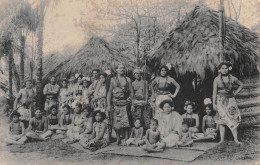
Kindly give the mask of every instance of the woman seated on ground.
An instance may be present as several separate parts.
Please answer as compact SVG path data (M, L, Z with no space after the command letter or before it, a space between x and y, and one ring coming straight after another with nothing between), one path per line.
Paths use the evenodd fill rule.
M92 134L89 140L86 144L83 145L83 147L92 151L95 151L102 148L106 147L109 143L109 138L108 127L104 120L106 117L105 113L98 110L96 111L95 111L93 115L95 120L95 122L93 125L93 129Z
M23 122L21 122L19 118L22 115L16 111L14 111L11 115L10 117L12 121L9 125L9 132L8 136L5 140L7 146L8 145L15 144L20 145L25 143L27 139L25 135L25 130Z
M208 103L206 103L205 107L205 109L204 109L206 113L207 114L203 117L202 124L203 137L200 137L203 139L204 136L204 138L208 139L210 138L215 139L217 135L218 126L215 122L215 116L212 115L212 111L213 109L211 100L209 98L210 102ZM204 104L205 102L208 99L205 99Z
M75 106L75 111L74 109L75 113L74 116L72 120L72 124L71 128L67 131L67 137L70 139L66 142L69 143L74 143L80 140L80 134L84 132L84 119L82 115L81 116L81 112L82 104L78 103Z
M40 109L36 109L35 113L35 117L31 118L29 122L28 132L26 133L26 137L30 140L34 140L43 141L47 139L45 135L46 135L45 133L47 132L48 128L47 119L43 116L42 115L42 111Z
M184 121L188 124L189 128L189 129L191 132L192 133L198 133L199 131L198 126L199 128L199 118L198 114L194 113L193 112L193 111L195 107L194 103L190 101L187 101L185 105L187 107L183 109L187 110L186 111L186 113L182 115L183 121Z
M67 130L69 130L71 126L72 122L73 116L70 112L70 108L71 109L69 105L64 105L63 108L63 112L60 118L60 128L62 129L55 131L58 133L63 133L63 134L67 132Z
M85 130L81 135L79 143L83 146L86 146L86 144L89 140L92 134L93 122L93 117L91 111L92 111L90 106L87 106L83 108L83 112L82 113L84 120L84 130Z
M183 119L182 118L180 114L174 111L172 111L174 108L172 101L168 100L166 100L162 102L161 101L160 108L164 110L163 111L162 116L158 119L159 125L158 129L160 130L162 140L166 143L166 147L172 147L176 145L176 143L179 139L179 135L178 135L181 128Z

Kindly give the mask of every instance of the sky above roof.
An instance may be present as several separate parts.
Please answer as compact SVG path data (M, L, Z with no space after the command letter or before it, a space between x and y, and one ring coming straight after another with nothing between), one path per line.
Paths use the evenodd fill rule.
M86 33L86 29L82 28L79 22L82 17L86 18L85 20L89 19L92 23L99 20L93 20L96 13L95 9L100 6L104 7L109 0L60 0L56 4L49 7L46 13L44 25L44 45L43 50L45 55L54 52L58 52L63 53L67 49L72 49L76 51L83 45L90 36ZM242 0L241 14L238 22L249 28L256 26L260 21L260 0ZM200 0L205 2L208 6L218 11L219 0ZM241 0L233 0L236 8ZM227 5L225 3L226 16L229 16ZM4 2L8 0L0 0L0 5ZM161 1L167 1L165 0L158 0ZM171 0L174 1L180 1L178 0ZM199 0L193 0L198 2Z

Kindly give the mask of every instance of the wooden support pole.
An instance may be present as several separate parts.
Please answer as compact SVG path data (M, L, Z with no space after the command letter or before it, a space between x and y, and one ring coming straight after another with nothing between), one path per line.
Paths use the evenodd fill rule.
M225 48L225 20L224 5L224 0L220 0L219 13L219 30L220 46L220 60L219 58L220 62L221 62L225 60L224 54Z

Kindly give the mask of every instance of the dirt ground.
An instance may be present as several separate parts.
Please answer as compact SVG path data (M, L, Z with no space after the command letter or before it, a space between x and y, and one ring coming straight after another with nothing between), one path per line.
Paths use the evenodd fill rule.
M24 145L19 146L15 145L11 146L2 146L0 150L1 154L0 156L1 164L37 164L56 164L123 164L177 164L221 164L260 164L260 148L259 139L260 127L252 127L250 128L239 129L239 136L244 145L240 146L236 146L232 140L231 135L228 131L227 134L227 138L226 142L210 150L205 154L198 157L195 161L187 163L187 162L174 161L170 160L154 158L140 157L123 156L102 154L94 155L89 155L80 150L78 150L64 143L60 140L51 140L44 142L35 142L27 143Z

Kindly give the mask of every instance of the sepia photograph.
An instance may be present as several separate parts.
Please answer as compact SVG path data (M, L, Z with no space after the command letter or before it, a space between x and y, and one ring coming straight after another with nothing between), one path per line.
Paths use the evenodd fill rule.
M0 165L103 165L171 165L260 165L260 0L0 0Z

